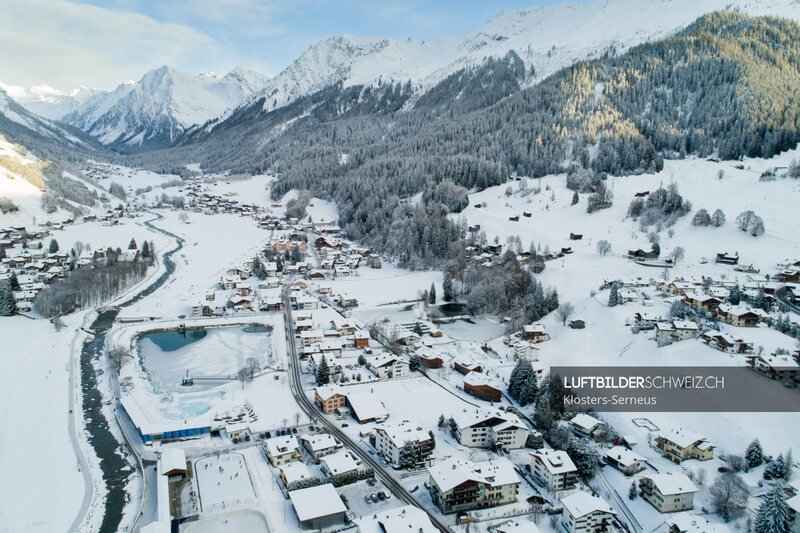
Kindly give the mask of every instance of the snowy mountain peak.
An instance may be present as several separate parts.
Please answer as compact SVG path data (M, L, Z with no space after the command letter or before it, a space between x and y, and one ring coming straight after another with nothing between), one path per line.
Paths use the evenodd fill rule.
M609 50L620 52L641 43L665 37L683 28L704 14L720 9L736 9L756 15L772 14L800 20L800 2L796 0L609 0L598 0L587 4L562 4L518 10L505 9L475 30L464 35L421 40L404 40L359 37L345 34L328 38L312 46L282 72L267 82L264 89L248 99L247 105L265 96L265 109L270 110L340 81L347 85L372 84L378 81L409 81L426 89L450 74L466 66L479 64L489 57L502 57L510 50L515 50L528 67L535 67L535 82L574 62L599 56Z
M62 120L83 130L98 138L101 142L123 151L133 151L163 147L168 145L189 127L206 122L238 104L247 96L265 86L269 78L240 66L222 77L210 73L195 75L184 73L165 65L146 73L138 82L121 84L113 91L96 95L69 113L63 116Z

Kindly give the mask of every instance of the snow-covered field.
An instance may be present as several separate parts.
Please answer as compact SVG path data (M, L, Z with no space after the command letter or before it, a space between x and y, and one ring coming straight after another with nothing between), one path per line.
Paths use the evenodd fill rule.
M154 294L122 310L120 317L150 316L156 314L163 317L174 318L180 315L191 315L191 307L204 299L206 292L218 282L228 268L238 266L241 262L254 256L264 243L267 234L258 228L252 219L233 215L220 215L210 216L188 212L188 224L180 223L177 211L162 211L164 219L153 223L185 239L184 248L172 257L176 264L175 272L168 283Z
M202 512L218 511L250 504L256 500L254 490L244 456L240 453L226 453L220 455L207 457L199 460L194 464L194 469L200 502Z
M3 340L3 370L0 374L0 428L0 470L3 481L0 485L0 531L12 533L32 531L67 531L80 507L84 489L84 484L67 427L70 407L67 400L70 383L68 368L71 344L78 322L74 317L66 317L67 327L58 333L49 322L19 316L0 319L0 336Z

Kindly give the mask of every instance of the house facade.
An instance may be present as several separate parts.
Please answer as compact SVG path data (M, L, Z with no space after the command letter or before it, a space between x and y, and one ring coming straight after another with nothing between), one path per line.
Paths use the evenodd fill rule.
M431 499L444 514L487 508L516 502L520 482L513 465L509 460L504 458L477 463L452 457L428 469Z
M660 473L644 475L639 480L640 493L643 498L660 512L665 513L687 510L693 508L693 498L698 489L684 473Z

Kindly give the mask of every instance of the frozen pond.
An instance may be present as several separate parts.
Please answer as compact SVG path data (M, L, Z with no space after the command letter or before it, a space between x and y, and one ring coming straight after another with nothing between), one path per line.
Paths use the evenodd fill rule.
M151 383L157 392L185 392L201 390L220 385L224 381L203 381L197 380L193 386L185 387L180 384L187 373L192 376L220 376L235 375L244 365L247 358L256 358L263 366L272 364L271 329L261 326L214 328L203 330L189 330L185 332L176 331L144 335L138 339L138 348L143 366L149 377Z

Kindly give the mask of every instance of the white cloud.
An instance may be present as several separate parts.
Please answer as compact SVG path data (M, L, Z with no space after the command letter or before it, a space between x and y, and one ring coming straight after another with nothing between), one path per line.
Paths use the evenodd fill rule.
M164 64L189 72L214 70L223 71L237 63L235 51L207 34L187 26L160 22L147 16L128 11L114 10L62 0L0 0L3 15L0 19L0 80L17 85L24 85L45 82L64 91L82 85L110 89L123 80L138 79L147 71Z

